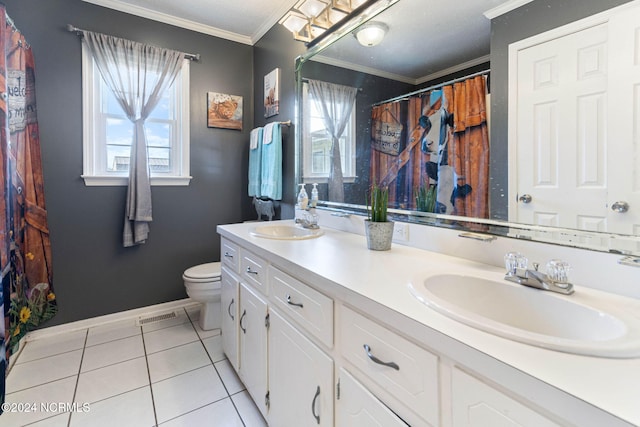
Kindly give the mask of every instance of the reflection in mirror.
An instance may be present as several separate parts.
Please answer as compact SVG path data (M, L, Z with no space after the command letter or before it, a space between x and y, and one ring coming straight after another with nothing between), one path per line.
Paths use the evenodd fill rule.
M639 221L615 235L604 233L603 222L586 215L571 223L563 222L568 210L560 205L550 207L541 203L537 188L553 187L541 179L527 190L518 185L524 180L515 176L518 148L513 145L516 138L511 136L508 143L489 140L490 103L488 70L490 21L483 16L484 12L501 4L504 0L480 0L460 13L441 1L426 10L421 0L402 0L372 19L386 24L389 29L382 43L372 48L360 46L352 34L347 34L317 52L301 58L298 72L300 117L304 118L298 138L300 157L298 175L302 183L319 183L320 198L332 207L352 208L363 205L369 184L376 182L389 187L391 208L402 214L400 219L424 221L444 226L478 230L575 246L640 254L638 239ZM530 132L534 140L519 144L534 150L523 159L535 172L551 173L551 164L558 169L574 171L567 160L549 159L558 147L558 136L566 112L549 110L542 126ZM322 108L308 86L325 82L355 93L355 102L344 122L343 133L331 135ZM584 126L573 139L585 144L582 152L583 165L597 160L601 147L591 148L586 144L603 142L606 123L594 121L603 104L578 93L587 115L574 114L578 123ZM529 103L533 115L517 118L520 124L539 121L544 99L539 104ZM599 203L609 212L611 206L629 206L601 197ZM564 192L558 201L575 205L573 194ZM536 77L554 76L553 63ZM633 175L638 166L636 156L628 168ZM595 54L585 55L585 69L592 70L587 66ZM341 178L336 180L335 169L340 169ZM505 81L497 83L503 87L513 84ZM499 123L506 123L506 117L497 117ZM618 195L623 203L629 195ZM535 159L536 150L544 156ZM500 162L509 157L509 165Z

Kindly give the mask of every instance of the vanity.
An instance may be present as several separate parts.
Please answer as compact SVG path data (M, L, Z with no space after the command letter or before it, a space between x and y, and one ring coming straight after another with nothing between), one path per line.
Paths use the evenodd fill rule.
M505 271L495 263L480 262L431 250L394 243L390 252L367 251L359 217L338 218L325 214L320 221L323 232L319 237L293 240L266 238L252 234L258 222L217 226L222 239L222 334L224 351L269 425L282 427L291 426L494 426L503 425L544 426L631 426L640 424L640 410L636 404L640 395L640 358L595 357L550 350L488 333L455 320L421 303L409 290L417 278L443 274L466 275L501 281ZM501 238L491 243L470 241L458 237L456 232L411 223L411 234L429 234L434 245L457 241L462 254L496 252L518 240ZM575 295L603 295L640 323L640 304L636 298L620 297L584 287L575 282ZM295 227L294 221L278 221L273 225Z

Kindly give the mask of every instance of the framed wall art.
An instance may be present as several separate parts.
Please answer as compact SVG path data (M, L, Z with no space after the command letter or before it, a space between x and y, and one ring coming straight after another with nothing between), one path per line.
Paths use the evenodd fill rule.
M207 127L220 128L238 130L242 130L243 116L243 100L242 96L238 96L212 92L207 92Z
M278 67L264 77L264 100L265 112L264 117L267 118L279 114L279 77L280 71Z

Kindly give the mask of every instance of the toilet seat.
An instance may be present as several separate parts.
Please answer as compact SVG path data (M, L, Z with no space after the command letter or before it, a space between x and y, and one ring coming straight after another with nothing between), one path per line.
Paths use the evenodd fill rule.
M219 281L221 276L221 262L212 262L195 266L188 269L184 271L183 275L183 279L192 283Z

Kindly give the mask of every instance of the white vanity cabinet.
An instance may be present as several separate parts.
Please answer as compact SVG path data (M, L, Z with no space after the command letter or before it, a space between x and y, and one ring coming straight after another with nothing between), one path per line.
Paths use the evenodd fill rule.
M277 309L271 309L270 314L269 351L269 391L270 397L269 424L273 426L289 426L302 427L323 426L330 427L334 425L333 408L334 395L333 390L333 360L316 345L308 339L278 313Z
M221 270L221 315L222 343L223 349L229 361L235 370L238 371L240 367L239 362L238 322L239 302L239 294L240 282L236 275L232 273L225 265Z
M267 378L267 329L268 309L266 299L245 283L240 283L239 334L239 362L240 368L238 372L240 378L246 387L262 414L266 418L268 409L267 402L268 385Z
M338 392L336 397L335 422L335 427L405 427L408 425L394 413L351 375L345 369L341 368L339 372L339 381Z
M454 427L495 426L549 427L557 427L561 426L517 401L512 397L476 378L458 368L454 368L452 375L452 423Z

